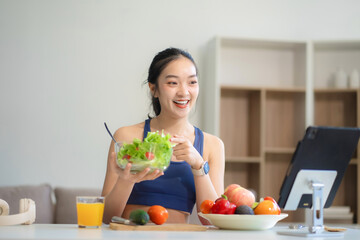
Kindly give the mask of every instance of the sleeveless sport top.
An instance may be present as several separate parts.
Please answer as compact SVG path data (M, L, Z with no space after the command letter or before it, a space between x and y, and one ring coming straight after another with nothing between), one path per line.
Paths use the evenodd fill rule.
M143 181L135 184L128 200L128 204L146 205L148 206L157 205L190 213L190 215L196 201L194 178L189 164L186 161L180 162L171 161L169 166L163 175L154 180ZM194 127L195 131L195 137L194 146L202 157L203 154L203 141L204 137L202 131L196 127ZM150 119L145 120L144 133L144 139L150 131Z

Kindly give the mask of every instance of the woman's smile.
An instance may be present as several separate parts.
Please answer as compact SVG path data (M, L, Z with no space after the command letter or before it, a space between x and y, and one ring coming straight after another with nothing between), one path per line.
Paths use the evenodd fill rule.
M173 101L175 105L179 108L187 108L189 104L190 100L175 100Z

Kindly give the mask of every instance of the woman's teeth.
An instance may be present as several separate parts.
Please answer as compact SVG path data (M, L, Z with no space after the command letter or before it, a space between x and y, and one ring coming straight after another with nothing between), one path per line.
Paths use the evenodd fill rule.
M173 101L177 104L181 105L185 105L190 101L188 100L184 101Z

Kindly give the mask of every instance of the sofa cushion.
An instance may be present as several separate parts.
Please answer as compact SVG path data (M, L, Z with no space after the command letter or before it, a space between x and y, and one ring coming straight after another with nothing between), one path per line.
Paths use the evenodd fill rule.
M101 190L93 188L70 188L58 187L54 189L56 201L55 218L55 223L62 224L76 224L77 222L76 198L76 196L101 196Z
M54 208L51 196L52 194L52 187L48 184L43 184L39 185L30 185L10 186L0 187L0 199L4 200L9 204L10 210L10 214L19 214L19 205L20 199L25 198L29 198L35 201L36 207L36 218L35 223L54 223Z

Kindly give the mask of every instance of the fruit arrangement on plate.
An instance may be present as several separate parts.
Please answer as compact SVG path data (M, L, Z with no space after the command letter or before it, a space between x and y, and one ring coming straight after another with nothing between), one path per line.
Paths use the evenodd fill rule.
M259 202L255 202L255 196L251 191L236 184L230 184L225 190L221 197L214 201L208 200L203 201L200 207L201 212L199 215L209 220L214 225L220 228L229 229L258 230L268 229L272 227L280 220L288 216L285 214L281 214L281 210L276 201L271 197L262 198Z

